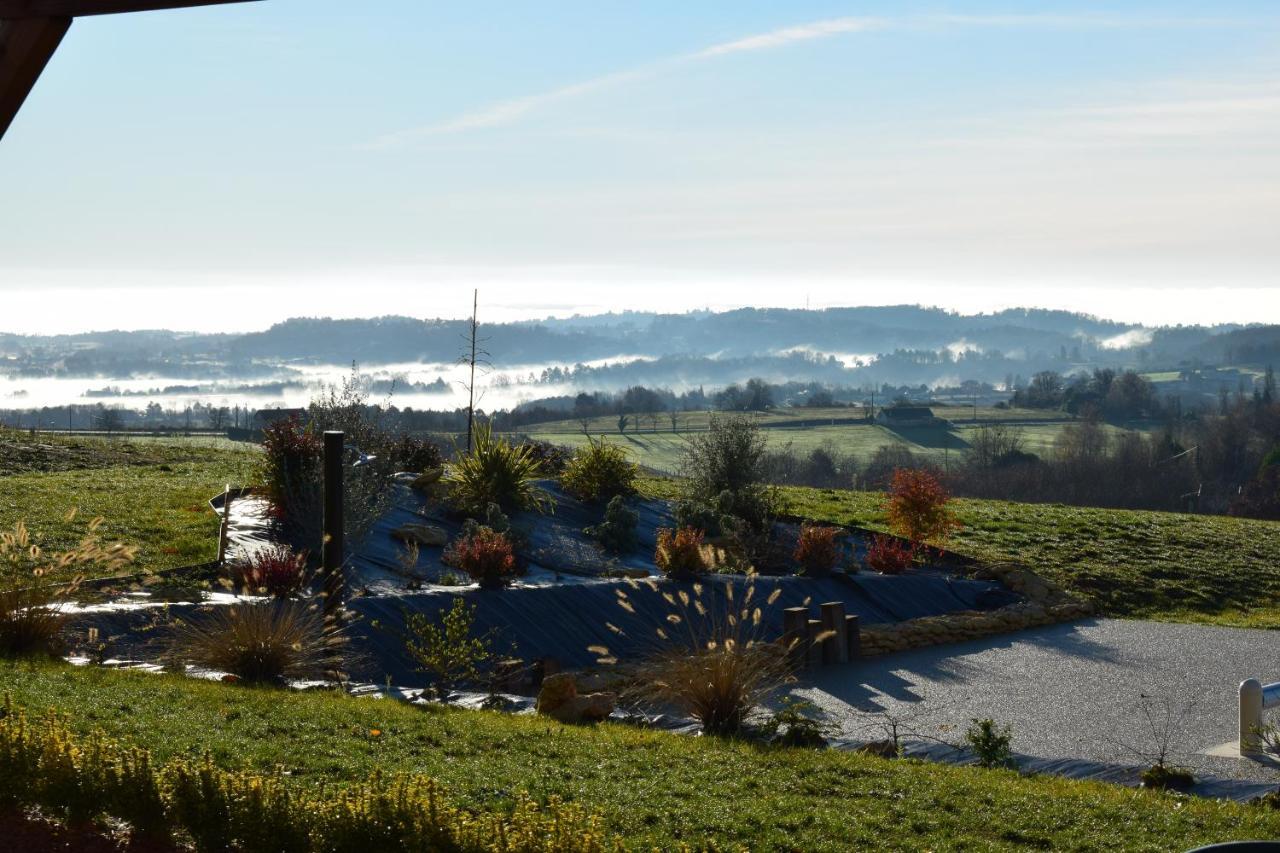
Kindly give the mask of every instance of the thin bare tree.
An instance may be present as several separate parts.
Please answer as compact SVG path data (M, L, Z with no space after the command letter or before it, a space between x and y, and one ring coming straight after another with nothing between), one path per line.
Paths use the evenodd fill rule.
M481 346L483 342L478 335L478 288L473 293L473 312L469 320L467 332L464 337L465 351L458 361L469 368L469 378L461 383L466 389L468 393L467 422L467 450L469 454L473 449L474 419L476 396L476 375L478 366L483 374L491 365L489 361L490 354Z

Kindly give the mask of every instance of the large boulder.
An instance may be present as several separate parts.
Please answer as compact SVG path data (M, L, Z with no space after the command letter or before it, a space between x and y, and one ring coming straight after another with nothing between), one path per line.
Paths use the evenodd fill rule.
M538 696L536 708L538 712L565 723L597 722L608 718L616 706L617 694L609 692L579 694L574 676L569 673L559 673L545 678Z

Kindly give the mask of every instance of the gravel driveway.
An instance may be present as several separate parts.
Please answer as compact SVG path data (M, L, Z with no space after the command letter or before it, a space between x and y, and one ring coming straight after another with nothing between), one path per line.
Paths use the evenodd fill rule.
M1072 758L1123 764L1149 764L1130 750L1151 751L1150 727L1138 708L1143 694L1151 696L1158 723L1165 717L1165 700L1176 718L1173 760L1202 774L1280 784L1280 763L1205 754L1237 738L1237 684L1247 677L1280 682L1280 633L1246 629L1101 619L1029 630L995 638L901 653L811 672L793 692L823 709L848 737L879 738L877 711L908 716L907 726L954 742L973 717L988 717L1012 727L1014 751L1040 758Z

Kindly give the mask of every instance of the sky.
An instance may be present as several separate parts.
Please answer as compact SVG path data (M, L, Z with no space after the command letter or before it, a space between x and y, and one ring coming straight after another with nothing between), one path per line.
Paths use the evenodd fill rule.
M31 333L111 328L260 329L289 316L463 316L477 287L484 318L507 319L627 309L668 311L760 305L789 307L918 303L974 312L1017 306L1066 308L1146 324L1280 321L1280 5L1273 2L728 2L427 2L423 0L265 0L237 5L77 19L0 148L0 331Z

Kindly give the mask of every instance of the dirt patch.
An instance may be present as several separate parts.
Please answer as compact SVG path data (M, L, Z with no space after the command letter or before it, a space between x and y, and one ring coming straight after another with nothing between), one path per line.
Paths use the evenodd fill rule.
M101 468L125 465L140 465L155 464L164 460L162 455L150 452L130 443L122 443L114 446L103 441L67 439L52 441L43 438L27 439L7 435L0 437L0 476L29 473L41 473Z

